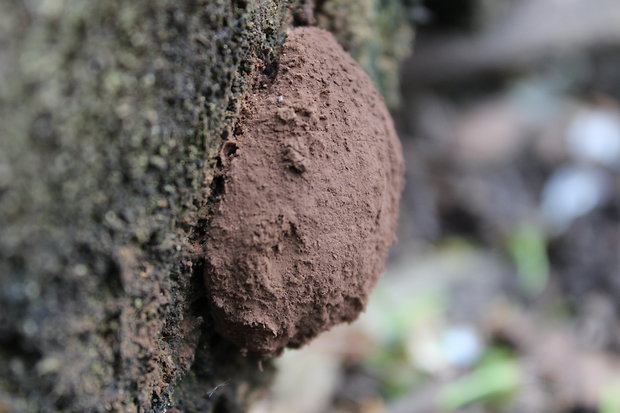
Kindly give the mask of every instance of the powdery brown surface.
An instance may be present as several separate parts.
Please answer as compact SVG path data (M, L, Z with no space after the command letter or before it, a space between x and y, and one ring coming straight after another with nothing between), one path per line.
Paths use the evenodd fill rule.
M276 79L270 86L261 85L247 98L234 136L225 143L221 154L224 185L206 237L206 283L211 299L216 326L220 333L245 350L266 357L278 354L285 346L298 347L335 324L353 321L365 307L368 295L382 271L394 234L403 179L403 163L400 145L389 114L373 84L356 63L336 42L330 33L316 28L297 28L291 32L283 50Z

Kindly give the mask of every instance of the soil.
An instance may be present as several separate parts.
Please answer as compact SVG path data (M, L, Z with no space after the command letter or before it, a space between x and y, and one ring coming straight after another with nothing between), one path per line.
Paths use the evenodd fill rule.
M394 233L403 181L403 162L400 144L384 102L372 82L328 32L315 28L297 28L290 33L273 79L260 82L248 97L233 136L222 147L218 199L206 238L206 285L210 295L216 329L243 350L265 357L276 355L286 346L299 347L321 332L339 323L353 321L365 307L368 294L382 272L389 248L394 241Z

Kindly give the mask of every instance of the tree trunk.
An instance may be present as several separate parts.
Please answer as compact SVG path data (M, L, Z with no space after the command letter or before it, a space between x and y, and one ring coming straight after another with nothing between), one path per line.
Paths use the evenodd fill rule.
M230 130L247 76L257 67L272 59L281 43L289 3L273 1L124 1L58 0L30 1L8 0L0 4L0 278L0 411L165 411L173 405L180 410L209 411L213 401L233 411L242 398L237 392L269 374L258 374L256 361L238 356L212 334L207 315L200 257L191 241L204 216L213 164L221 136ZM212 395L209 390L224 382Z

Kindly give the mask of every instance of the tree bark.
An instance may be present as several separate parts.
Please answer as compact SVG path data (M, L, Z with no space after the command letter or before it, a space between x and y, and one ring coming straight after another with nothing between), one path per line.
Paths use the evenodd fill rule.
M136 1L44 0L30 1L8 0L0 5L0 326L0 411L153 411L210 411L216 402L226 411L237 411L243 398L238 391L255 386L269 374L258 374L256 361L238 356L211 332L205 299L200 257L191 242L205 217L213 165L222 135L229 134L248 75L277 55L290 6L289 2L265 1L148 0Z

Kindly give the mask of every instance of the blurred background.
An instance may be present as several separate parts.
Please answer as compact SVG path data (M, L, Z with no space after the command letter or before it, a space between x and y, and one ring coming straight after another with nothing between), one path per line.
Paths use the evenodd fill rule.
M407 162L407 178L398 233L399 240L365 313L353 324L336 328L300 350L288 350L276 363L280 370L270 391L259 396L251 412L478 413L497 412L620 413L620 3L614 0L429 0L413 4L407 9L417 26L413 49L391 50L395 56L409 55L400 68L398 99L387 98L392 104Z

